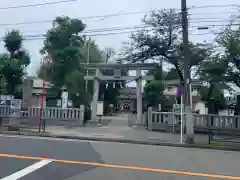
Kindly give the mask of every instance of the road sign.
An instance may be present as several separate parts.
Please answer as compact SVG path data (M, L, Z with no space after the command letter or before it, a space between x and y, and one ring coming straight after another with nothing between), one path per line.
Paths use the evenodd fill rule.
M183 86L181 85L179 85L177 89L177 96L180 97L182 96L183 92Z
M182 104L173 104L173 113L175 113L180 114L181 112L181 106L182 108L182 112L185 113L185 107L183 106L180 105Z

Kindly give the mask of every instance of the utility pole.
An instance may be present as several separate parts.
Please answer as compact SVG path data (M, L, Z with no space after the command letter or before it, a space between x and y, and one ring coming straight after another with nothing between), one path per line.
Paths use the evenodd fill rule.
M184 102L186 110L186 143L191 144L195 143L194 142L194 135L193 118L191 109L190 104L191 106L190 97L190 92L191 92L189 87L190 79L190 65L188 37L188 13L186 0L181 0L181 4L182 22L182 33L183 41L184 61Z

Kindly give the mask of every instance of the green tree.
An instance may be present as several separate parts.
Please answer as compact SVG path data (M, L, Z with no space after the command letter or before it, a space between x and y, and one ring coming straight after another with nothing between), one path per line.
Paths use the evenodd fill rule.
M157 107L158 104L162 104L162 100L163 94L164 86L162 82L163 81L157 80L154 80L150 81L150 82L146 84L145 89L145 97L148 103L148 107L149 106Z
M227 74L228 76L226 77L228 81L234 82L239 88L240 86L240 81L239 77L240 73L240 32L240 26L236 29L232 30L231 25L225 29L224 30L218 37L217 40L217 42L219 46L224 48L225 52L225 57L228 62L228 69Z
M150 14L145 16L143 20L143 24L145 24L145 28L137 33L132 34L130 40L126 46L126 54L131 54L131 58L129 58L133 63L138 62L144 62L147 60L155 60L162 61L162 59L167 62L173 65L178 74L181 82L183 83L183 63L184 65L183 56L183 47L181 39L181 14L172 9L168 10L161 10L158 12L154 12ZM211 50L204 44L195 44L190 42L189 45L190 50L189 53L190 61L190 65L189 69L192 69L194 67L198 67L201 62L202 61L211 54Z
M228 67L226 75L221 78L227 82L232 82L238 87L240 87L240 39L240 26L239 24L236 28L236 25L234 21L230 21L230 23L219 35L216 40L219 47L223 48L226 61L228 62ZM239 97L238 99L235 110L235 115L239 115L240 113L240 104ZM232 25L232 24L234 24L234 29Z
M0 65L0 94L6 94L7 92L7 82L5 77L2 71L4 66L2 65Z
M39 72L39 76L46 76L42 77L48 81L55 86L53 87L59 92L56 94L60 95L63 87L66 87L68 92L71 99L75 99L74 96L81 94L80 96L86 97L84 87L79 88L78 81L83 82L83 74L79 72L84 72L80 64L83 57L83 49L85 49L85 45L84 38L79 35L85 28L85 26L81 20L76 19L72 19L64 16L65 17L58 17L53 21L51 29L46 32L46 38L44 42L44 46L41 51L42 54L46 56L50 56L52 60L52 63L47 65L43 65ZM79 104L76 102L74 102L74 106ZM85 101L81 103L86 103Z
M159 104L161 104L162 110L163 111L167 110L165 109L164 98L163 94L164 88L165 87L164 82L170 80L175 80L179 79L179 76L175 68L171 68L169 71L165 71L161 66L159 68L152 70L151 70L146 74L154 77L154 80L150 81L148 81L145 87L145 97L147 101L149 106L155 106L155 107Z
M57 17L53 22L53 27L47 31L43 49L41 51L42 54L51 56L52 60L51 69L51 83L60 88L66 85L66 80L68 75L72 72L80 67L80 61L82 57L81 47L84 47L84 39L78 34L85 29L85 25L83 24L81 20L76 19L72 19L68 17Z
M2 54L0 58L0 62L2 66L1 70L4 77L1 81L6 81L6 93L13 95L17 97L21 97L20 85L22 84L22 81L26 71L27 66L30 64L30 59L29 55L23 48L23 40L22 35L21 35L19 30L12 30L8 32L7 32L4 38L4 45L7 51L7 53L6 54Z
M78 108L80 104L89 104L91 100L91 96L93 87L92 81L88 81L88 90L86 93L86 87L84 79L84 76L86 72L81 64L86 62L92 63L103 62L103 52L99 48L96 43L92 40L80 35L81 32L85 29L86 25L80 20L76 19L72 19L68 17L57 17L53 22L53 27L47 31L46 37L43 48L40 52L44 55L50 55L52 59L52 63L50 64L41 65L39 72L39 77L43 78L50 82L58 92L59 95L62 87L66 87L69 94L69 98L73 99L73 105ZM90 76L93 72L89 70Z
M226 104L224 96L223 90L227 88L227 84L226 86L224 79L222 77L225 75L228 68L228 63L227 59L223 56L219 54L216 54L216 55L209 57L208 61L204 62L202 62L200 67L198 70L198 76L199 74L201 82L206 82L204 86L200 89L200 95L202 99L203 100L207 102L208 106L208 113L213 114L218 114L218 111L222 108L224 108Z

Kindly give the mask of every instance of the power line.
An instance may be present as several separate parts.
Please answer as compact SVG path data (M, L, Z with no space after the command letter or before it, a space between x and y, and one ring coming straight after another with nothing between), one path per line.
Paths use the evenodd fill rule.
M12 6L4 7L0 7L0 10L5 10L14 9L25 8L29 8L39 6L53 5L56 4L65 3L77 1L78 0L60 0L62 1L48 2L44 3L32 4L24 5Z
M12 6L4 7L0 7L0 10L17 9L20 8L29 8L39 6L52 5L62 3L73 2L78 0L62 0L58 1L50 2L34 4L22 5ZM237 7L240 5L236 4L223 4L221 5L214 5L198 6L192 6L188 9L194 9L211 8L228 7ZM134 14L138 13L136 14L150 12L152 11L140 11L142 12L138 11L140 12L131 12L128 14ZM175 8L167 8L170 9L180 10L181 9ZM165 10L163 9L159 9L156 11L161 10ZM123 14L127 14L125 13L120 13ZM102 17L105 15L100 16Z
M128 30L136 29L140 30L146 28L151 28L152 26L144 24L138 24L140 25L126 26L120 26L104 28L100 28L84 30L83 33L90 33L107 32L111 31ZM229 26L229 24L202 24L200 25L192 25L189 27L193 28L208 27L210 28L213 27L218 27ZM33 35L28 35L29 38L29 36L34 37L44 36L46 34L44 33L33 33ZM239 23L232 23L231 26L236 26L240 25ZM152 29L147 29L150 30ZM196 23L195 21L194 23Z
M99 15L91 16L85 16L79 17L76 19L84 20L89 19L106 18L122 16L125 16L137 14L145 14L153 12L157 12L164 9L156 9L154 10L142 11L130 12L116 13ZM54 21L52 20L41 20L39 21L27 21L12 23L6 23L0 24L0 26L4 26L21 25L38 24L47 23L51 23ZM53 4L64 3L74 1L78 1L76 0L63 0L61 1L52 2L48 3L37 4L18 6L6 7L0 8L0 10L3 9L19 8L24 7L40 6ZM237 12L230 11L228 12L210 13L189 13L189 15L194 16L199 15L203 15L220 14L226 14L235 13ZM195 6L194 8L213 7L221 7L224 5L221 5L217 6ZM225 5L228 6L234 6L232 5Z
M191 6L191 9L198 9L209 8L213 8L228 7L239 7L239 4L222 4L220 5L212 5L198 6Z
M188 14L192 16L199 15L213 15L226 14L232 14L237 12L235 11L222 11L224 12L220 12L216 13L218 12L203 13L199 12L201 13L190 13Z
M139 30L146 31L144 32L151 30L155 30L150 28L152 27L151 26L143 24L141 24L139 25L132 26L126 27L113 27L107 28L91 29L83 31L80 35L91 36L99 36L108 35L123 34L130 33L139 32ZM43 39L45 38L45 34L44 33L38 33L40 34L27 35L23 36L24 38L25 39L29 39L27 40L34 39ZM205 25L209 27L211 26L213 27L216 26L225 26L222 24L215 24L217 25L211 24L213 25ZM240 24L238 23L232 24L232 26L239 26ZM198 35L211 34L213 33L202 33L204 34L199 34ZM199 28L201 26L190 26L193 27L197 27ZM226 27L229 24L225 24ZM145 28L149 28L151 29L143 29ZM116 31L121 31L119 32L114 32ZM4 39L2 38L0 38L0 39ZM204 26L203 24L202 26ZM193 33L192 35L194 35ZM129 31L126 31L127 30Z
M127 34L136 33L140 31L138 30L132 30L130 31L126 31L114 32L110 32L104 33L104 32L88 34L90 33L83 33L80 35L89 37L104 36L114 35ZM44 40L45 38L43 34L35 34L37 35L32 35L26 36L22 39L25 40L29 40L27 41L36 40ZM200 33L190 34L188 35L194 36L198 36L212 34L216 35L218 34L222 34L220 33L206 32L208 33ZM3 38L4 37L0 38L0 40L1 40L5 39ZM239 23L238 25L240 25Z
M0 24L0 27L7 26L22 25L40 24L47 23L51 23L54 21L52 20L43 20L41 21L30 21L11 23L4 23ZM193 23L197 22L195 23L204 22L221 22L221 21L223 22L228 21L220 18L195 18L191 20L203 20L201 21L192 21L189 23ZM79 19L89 19L97 17L97 16L88 16L90 17L86 17L76 18ZM215 20L207 21L205 21L209 19L217 19ZM100 17L104 17L102 16L98 16L100 19Z

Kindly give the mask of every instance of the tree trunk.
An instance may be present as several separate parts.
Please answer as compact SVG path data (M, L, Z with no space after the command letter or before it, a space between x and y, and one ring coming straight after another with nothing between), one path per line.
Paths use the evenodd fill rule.
M212 97L213 92L214 84L210 84L210 86L208 94L208 114L218 114L218 110L217 110L215 101L214 97Z

